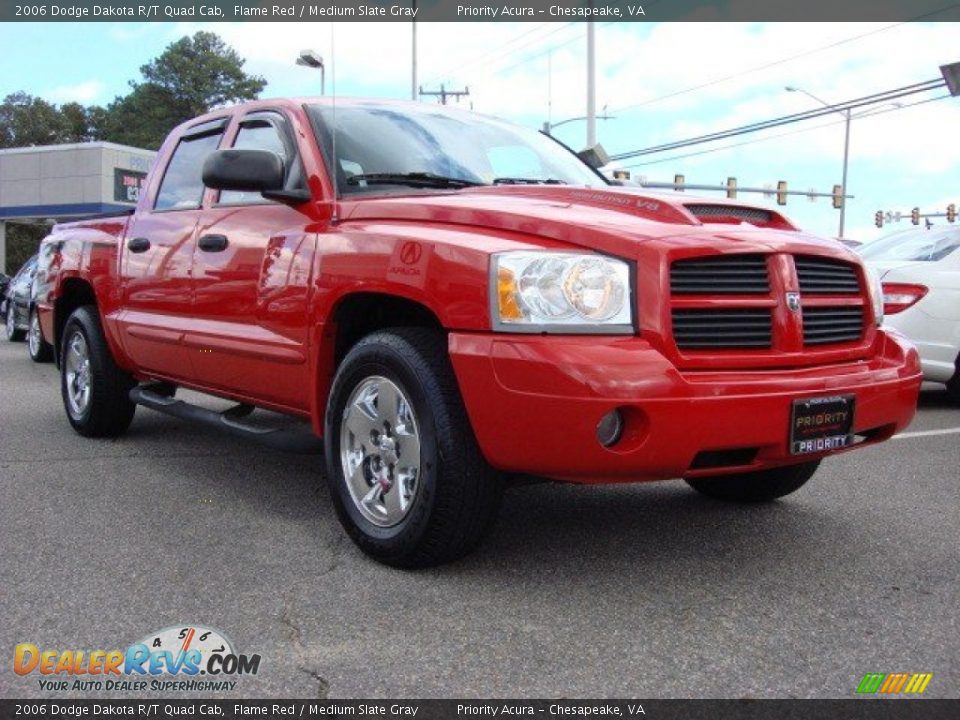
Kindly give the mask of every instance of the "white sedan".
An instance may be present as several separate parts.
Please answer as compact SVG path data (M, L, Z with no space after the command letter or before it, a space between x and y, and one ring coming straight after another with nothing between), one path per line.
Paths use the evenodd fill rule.
M960 403L960 228L951 226L926 229L916 228L898 232L864 245L859 251L869 267L878 273L883 284L885 317L884 323L900 331L916 344L920 353L925 380L945 383L953 398Z

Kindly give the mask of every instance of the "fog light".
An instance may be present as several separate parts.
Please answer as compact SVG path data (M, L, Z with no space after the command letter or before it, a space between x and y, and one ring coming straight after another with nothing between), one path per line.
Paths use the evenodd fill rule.
M608 413L602 418L597 427L597 438L599 443L603 446L608 448L614 445L620 440L623 429L623 417L618 409L614 409Z

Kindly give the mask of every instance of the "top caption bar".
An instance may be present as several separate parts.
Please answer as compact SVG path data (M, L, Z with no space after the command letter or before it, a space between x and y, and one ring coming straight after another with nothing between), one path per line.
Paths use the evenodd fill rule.
M765 0L761 2L744 2L740 0L549 0L511 0L496 2L489 0L343 0L336 2L309 0L282 0L275 2L260 0L178 0L157 4L119 0L25 0L21 2L5 0L0 7L0 22L74 22L123 21L136 22L203 21L315 22L346 21L446 22L453 21L520 22L569 21L636 22L695 21L725 22L730 21L960 21L960 3L943 0L844 0Z

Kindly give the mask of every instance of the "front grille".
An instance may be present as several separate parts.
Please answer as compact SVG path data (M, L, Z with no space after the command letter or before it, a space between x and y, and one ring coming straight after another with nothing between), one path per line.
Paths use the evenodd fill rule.
M796 256L795 263L801 293L808 294L859 294L860 286L856 271L853 265L840 261L824 258L809 256Z
M863 336L863 306L838 306L836 307L812 307L803 309L804 339L804 345L822 345L858 341Z
M674 338L679 349L704 349L769 348L772 343L772 320L771 311L767 309L674 309L672 315Z
M771 212L763 209L739 206L718 204L686 204L685 208L701 221L709 222L710 219L719 217L732 218L755 225L766 225L772 222L773 216Z
M763 255L727 255L725 256L712 256L676 261L671 268L671 290L674 295L727 294L768 294L770 289L766 260Z

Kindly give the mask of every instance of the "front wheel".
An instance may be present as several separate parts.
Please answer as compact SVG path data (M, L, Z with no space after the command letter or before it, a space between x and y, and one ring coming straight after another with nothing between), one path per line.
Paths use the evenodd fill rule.
M686 482L697 491L712 498L736 502L759 502L770 501L787 495L799 489L812 477L820 465L820 460L802 464L751 472L740 473L706 478L687 478Z
M13 298L7 300L7 309L5 319L5 331L6 339L11 342L21 342L24 338L24 332L16 328L16 312Z
M441 333L423 328L397 328L369 334L350 350L337 371L326 408L325 433L327 476L331 497L339 518L351 538L365 553L386 564L408 568L430 566L462 557L477 546L496 515L502 491L501 477L485 463L476 443L448 357L445 339Z
M128 398L135 381L116 365L103 332L96 306L83 306L74 311L67 320L62 338L60 367L62 397L69 422L79 434L89 437L117 437L128 428L133 418L137 406Z
M27 338L28 350L31 358L34 362L41 363L46 363L52 361L53 357L53 349L52 345L44 340L41 329L37 310L35 308L31 310Z

